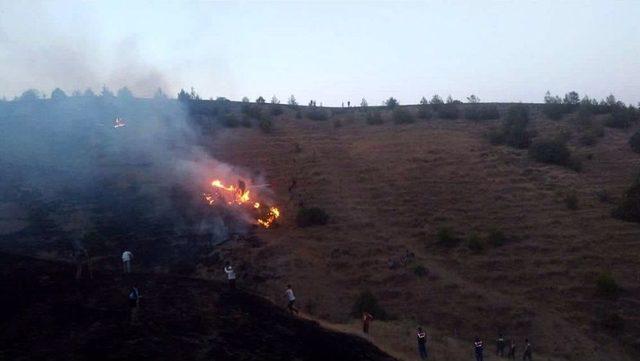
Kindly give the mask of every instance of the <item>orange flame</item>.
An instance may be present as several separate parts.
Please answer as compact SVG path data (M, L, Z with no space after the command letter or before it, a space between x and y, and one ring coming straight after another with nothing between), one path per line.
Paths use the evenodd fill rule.
M218 191L224 191L231 194L233 198L231 200L227 200L222 194L218 193L218 198L220 198L230 206L237 205L239 206L247 204L251 201L250 193L249 189L245 189L244 182L240 181L238 187L231 185L226 186L221 180L217 179L211 182L211 186ZM276 207L263 206L260 202L254 202L252 205L255 210L257 210L258 214L256 221L256 223L268 229L280 216L280 210ZM205 193L204 196L205 201L210 205L214 205L216 202L216 196L211 193Z

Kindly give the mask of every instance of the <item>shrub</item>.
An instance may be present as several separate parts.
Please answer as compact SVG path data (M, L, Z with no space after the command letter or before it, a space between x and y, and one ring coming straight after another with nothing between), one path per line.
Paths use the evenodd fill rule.
M273 116L277 116L283 114L284 111L282 107L277 105L273 105L275 106L271 106L270 113Z
M564 200L565 203L568 209L573 210L577 210L578 208L578 200L577 196L575 192L570 192L569 194L565 195Z
M525 148L529 147L531 135L527 129L529 120L529 114L528 109L526 106L518 104L519 105L512 105L508 110L504 120L500 128L493 128L486 134L489 140L493 145L505 144L515 148Z
M241 124L240 123L235 115L236 114L229 113L222 117L222 124L226 127L233 128L237 127Z
M375 319L383 320L387 320L389 318L389 314L381 307L376 297L369 291L365 290L360 293L357 297L352 307L352 316L359 318L362 316L363 312L367 312L373 315Z
M262 118L264 119L260 119L259 124L260 129L265 133L271 133L273 129L273 124L271 119L267 117Z
M377 125L385 123L382 117L381 112L373 111L375 112L368 112L366 118L367 123L371 125Z
M328 216L326 212L322 209L318 208L301 208L298 212L296 219L296 224L300 227L306 227L318 225L326 225L328 221Z
M612 215L616 218L628 221L635 222L640 222L640 182L637 178L632 185L624 194L620 203L618 207L614 210Z
M621 107L615 107L611 114L606 118L605 124L607 127L625 129L629 127L636 119L635 111L631 108Z
M392 118L395 124L405 124L412 123L416 122L414 117L408 110L400 108L395 108L392 114Z
M421 278L427 275L427 270L424 266L420 265L417 265L413 267L413 271L416 276Z
M428 120L432 119L433 115L430 109L427 105L420 105L418 109L417 117L421 119Z
M342 123L340 119L336 119L333 123L334 128L338 128L342 127Z
M595 194L597 199L601 202L603 203L607 203L611 201L611 198L608 191L605 189L598 189Z
M484 250L484 245L480 238L475 234L470 234L467 240L467 246L471 252L475 253L476 254L482 253Z
M302 119L303 118L302 113L301 111L297 111L295 116L297 120L298 119Z
M553 120L557 120L561 119L564 115L572 111L576 104L569 104L569 102L575 101L573 96L566 95L567 103L563 103L559 96L551 96L549 91L547 92L544 99L545 103L543 104L542 111L544 115L548 118ZM575 95L577 96L577 92Z
M454 120L459 118L459 111L458 107L456 103L447 103L441 105L439 110L438 111L438 117L442 119Z
M261 117L261 109L259 106L253 105L247 103L243 103L241 108L241 112L251 118L256 119L260 119Z
M634 152L640 153L640 130L636 131L629 140L629 144L631 148Z
M621 290L618 284L613 277L610 272L606 272L599 275L596 281L597 294L603 297L611 298L615 298Z
M540 140L533 143L529 150L529 155L535 160L544 163L566 166L571 166L571 153L566 144L566 143L556 139L548 139L546 140Z
M501 230L494 228L489 230L487 237L488 242L495 247L500 247L504 245L507 241L507 239L505 235Z
M307 119L308 118L315 121L322 121L327 120L329 116L327 112L323 109L316 107L311 107L313 108L306 112Z
M454 246L458 243L458 239L455 236L452 230L448 227L440 227L437 232L436 236L439 244L443 246L449 247Z
M241 122L241 126L245 127L246 128L250 128L252 127L252 123L250 118L248 117L243 117Z
M466 119L471 120L477 121L482 120L492 120L500 118L500 114L496 105L480 105L476 103L472 103L465 109L465 113L464 115Z

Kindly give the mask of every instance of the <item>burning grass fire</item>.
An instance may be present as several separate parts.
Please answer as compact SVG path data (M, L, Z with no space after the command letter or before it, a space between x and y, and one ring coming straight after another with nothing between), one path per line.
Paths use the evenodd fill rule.
M265 228L270 228L280 216L280 212L278 208L260 202L252 197L251 192L247 187L244 181L238 179L238 185L225 185L221 180L217 179L211 182L212 192L203 194L205 201L212 206L220 204L225 204L234 207L242 207L253 214L255 214L256 223Z

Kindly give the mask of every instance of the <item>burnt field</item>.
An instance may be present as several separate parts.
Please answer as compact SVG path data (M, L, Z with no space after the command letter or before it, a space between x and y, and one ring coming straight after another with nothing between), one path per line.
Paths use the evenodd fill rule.
M502 132L511 104L495 104L498 119L463 119L472 104L457 104L459 115L450 120L451 112L416 106L400 107L402 112L384 108L325 108L199 100L185 103L137 100L130 104L101 104L96 100L70 99L77 104L4 105L2 122L15 134L14 144L24 145L0 159L7 176L0 185L0 247L5 251L56 260L68 260L74 247L86 247L97 270L120 269L120 252L126 247L136 255L135 265L146 272L223 280L222 264L229 259L236 267L240 285L280 304L284 285L292 283L304 313L340 330L358 332L357 303L365 293L377 301L371 339L381 349L400 358L413 359L415 352L414 330L418 324L427 327L433 358L449 360L467 359L470 341L478 334L489 346L500 331L521 345L525 337L531 338L537 356L555 360L635 360L639 351L638 224L613 217L639 170L640 158L627 143L638 127L635 120L626 127L606 126L610 113L592 114L587 128L574 110L557 120L548 119L541 104L528 104L527 147L514 147ZM534 150L544 139L560 139L571 155L556 164L540 162ZM278 207L279 218L266 229L257 221L265 215L252 209L254 202ZM44 134L38 133L38 121L16 125L16 119L45 121L64 116L68 123L46 123ZM74 142L59 143L56 134L72 135ZM115 129L113 121L121 116L127 125ZM211 186L219 178L223 188ZM584 140L597 129L595 139Z

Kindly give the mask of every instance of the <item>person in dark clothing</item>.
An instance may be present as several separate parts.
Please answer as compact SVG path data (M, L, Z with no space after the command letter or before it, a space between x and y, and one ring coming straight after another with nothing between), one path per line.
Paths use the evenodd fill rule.
M532 361L532 347L528 339L525 339L525 347L523 355L523 360L527 360Z
M503 357L505 356L504 352L506 344L504 338L502 334L499 334L499 336L497 340L497 349L496 354L501 357Z
M93 280L93 275L92 271L91 262L88 252L85 248L81 247L73 249L73 256L76 266L76 280L80 280L82 277L83 267L87 266L86 267L89 278Z
M475 337L474 345L474 349L475 353L476 361L483 361L483 344L479 337Z
M516 345L514 340L511 340L510 343L508 355L508 359L512 359L514 360L516 359L515 355L516 349Z
M373 316L369 313L365 311L362 315L363 329L363 331L367 336L369 333L370 322L373 320Z
M140 303L140 297L141 299L140 293L137 287L133 286L130 291L128 296L128 300L130 312L130 324L133 325L138 324L138 315Z
M419 355L422 360L426 360L427 359L426 338L426 334L421 327L418 327L417 332L417 339L418 345Z

